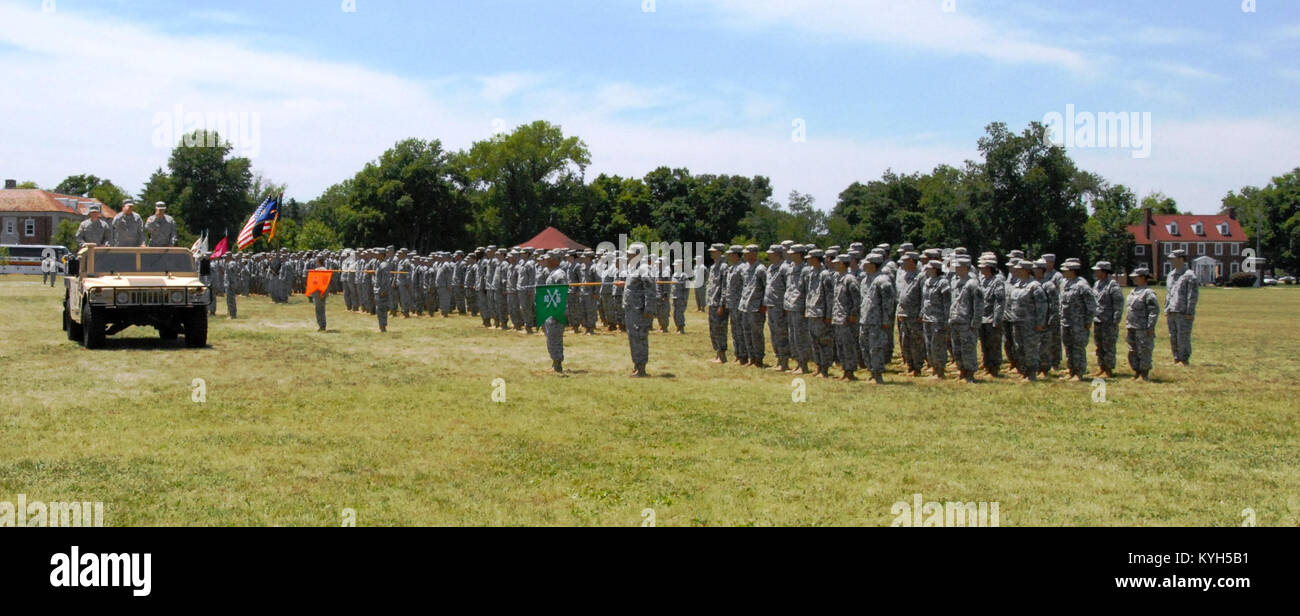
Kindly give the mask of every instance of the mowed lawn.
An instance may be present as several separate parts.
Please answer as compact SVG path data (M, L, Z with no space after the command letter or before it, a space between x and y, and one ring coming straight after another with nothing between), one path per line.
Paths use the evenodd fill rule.
M339 525L347 508L356 511L356 525L639 525L650 508L658 525L889 525L892 505L920 493L926 501L997 501L1002 525L1240 525L1248 507L1262 526L1300 523L1300 373L1300 288L1202 289L1190 369L1171 366L1165 322L1159 324L1153 384L1131 382L1121 335L1119 378L1106 384L1105 402L1094 402L1093 383L1020 384L1008 379L966 385L886 375L886 387L806 378L806 402L793 402L794 376L711 363L706 321L692 308L686 335L651 334L651 379L634 380L625 336L566 336L569 375L552 374L543 338L485 329L473 317L395 319L381 336L372 317L345 313L340 297L330 298L330 333L316 333L311 305L298 295L287 306L241 297L239 320L213 319L206 350L159 342L152 328L133 328L110 338L105 351L86 351L60 330L62 287L41 287L36 276L0 276L0 501L103 501L106 525ZM206 400L196 403L196 379L201 379Z

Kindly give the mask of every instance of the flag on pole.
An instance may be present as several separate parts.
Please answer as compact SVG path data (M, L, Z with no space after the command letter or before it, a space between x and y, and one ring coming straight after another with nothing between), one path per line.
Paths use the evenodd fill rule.
M268 233L268 240L273 239L279 212L279 200L275 197L268 197L254 212L249 218L238 235L236 245L238 250L243 250L255 242L258 237Z
M541 327L549 317L554 317L560 324L566 324L565 316L567 299L569 288L567 284L558 285L540 285L536 287L536 304L537 326Z
M207 233L206 229L194 243L191 248L191 252L200 256L204 255L207 251Z
M321 298L325 296L332 278L333 270L308 270L306 280L305 291L304 295L310 297L319 290Z
M220 258L229 253L228 238L224 236L221 241L217 245L211 254L211 258L214 259Z

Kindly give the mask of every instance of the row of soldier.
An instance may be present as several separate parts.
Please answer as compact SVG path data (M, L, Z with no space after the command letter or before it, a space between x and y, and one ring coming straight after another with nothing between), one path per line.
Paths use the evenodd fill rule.
M973 261L966 249L916 251L912 244L902 243L892 261L887 243L867 251L862 244L825 249L788 241L768 247L765 264L760 262L760 247L715 244L709 249L714 261L708 272L707 303L714 362L727 363L728 331L739 364L764 368L766 325L777 360L774 370L828 377L831 366L839 364L843 380L856 380L855 371L865 367L874 383L881 383L898 341L901 371L919 377L928 366L931 378L943 379L950 359L961 382L973 382L978 369L999 378L1004 360L1028 382L1060 369L1063 348L1067 366L1062 380L1083 380L1087 371L1087 344L1095 327L1097 369L1091 376L1113 377L1119 328L1126 329L1130 363L1135 379L1149 380L1156 325L1161 311L1153 291L1146 286L1151 273L1142 266L1129 275L1138 287L1129 295L1125 320L1125 301L1107 261L1093 264L1094 284L1087 284L1079 259L1069 259L1057 270L1053 254L1029 261L1020 250L1009 251L1005 265L990 251ZM1190 338L1198 287L1184 251L1174 251L1165 306L1175 364L1186 365L1190 358Z

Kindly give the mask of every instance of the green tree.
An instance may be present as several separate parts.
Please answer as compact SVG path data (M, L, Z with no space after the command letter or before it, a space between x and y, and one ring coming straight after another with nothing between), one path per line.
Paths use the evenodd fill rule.
M346 195L346 203L316 203L317 207L332 208L339 221L332 227L338 230L343 242L356 246L372 246L390 243L426 252L435 248L462 244L468 240L467 226L472 222L470 207L454 157L442 148L441 142L409 139L399 142L357 173L345 190L339 189L330 194L332 199Z
M61 245L66 247L71 251L75 253L78 247L76 238L76 234L79 224L67 219L60 221L52 238L51 243L57 245Z
M237 228L256 206L248 197L252 177L249 159L240 157L228 157L233 147L214 133L210 135L205 131L197 131L190 136L184 137L172 151L168 164L173 197L169 205L169 213L177 218L177 223L195 237L205 229L214 232L229 228ZM186 141L197 145L186 146ZM208 142L220 145L207 146Z
M517 128L512 132L474 143L469 150L461 155L459 162L466 171L466 179L472 191L475 214L480 217L491 212L491 217L500 221L495 227L475 225L479 241L510 245L525 240L556 221L557 210L564 204L562 198L572 196L582 184L586 167L590 164L590 154L586 144L578 137L564 137L561 127L542 121L537 121Z
M1085 237L1086 257L1089 263L1105 260L1111 262L1115 272L1128 272L1131 264L1135 239L1127 230L1132 212L1138 210L1136 197L1130 189L1123 185L1112 185L1100 184L1091 199L1092 214L1085 226Z
M1238 219L1250 241L1250 247L1254 248L1258 240L1262 256L1274 267L1293 274L1300 271L1300 166L1282 175L1275 177L1262 188L1250 186L1244 187L1239 191L1230 191L1222 201L1221 214L1227 215L1231 208L1235 208Z

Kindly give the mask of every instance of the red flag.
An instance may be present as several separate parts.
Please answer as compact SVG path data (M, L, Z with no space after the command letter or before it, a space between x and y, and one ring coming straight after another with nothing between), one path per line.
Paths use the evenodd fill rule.
M224 238L219 242L210 256L211 259L219 258L229 253L228 240Z

